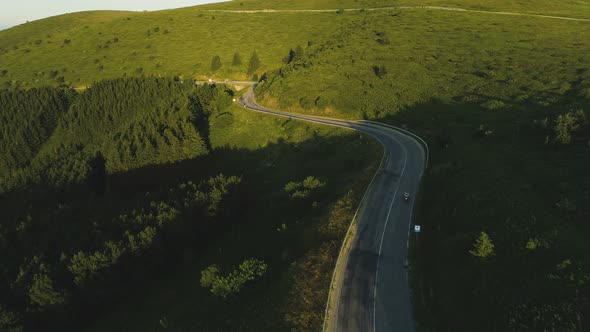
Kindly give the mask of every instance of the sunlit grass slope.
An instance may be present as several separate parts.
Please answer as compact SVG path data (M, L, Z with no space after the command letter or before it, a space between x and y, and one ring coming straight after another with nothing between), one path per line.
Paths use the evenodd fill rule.
M495 103L504 109L510 109L512 105L520 103L543 105L554 103L561 97L572 94L582 98L590 98L590 58L586 56L590 51L590 44L583 41L590 38L590 22L579 22L486 15L478 13L460 13L430 10L405 10L386 12L344 13L352 18L336 34L324 38L325 42L307 48L304 58L269 74L265 83L260 86L259 96L266 98L266 102L284 108L328 115L335 112L344 117L377 117L435 99L443 101L466 101L488 107Z
M245 79L280 66L291 48L317 43L320 37L340 30L343 23L355 19L353 14L339 15L332 13L278 13L244 14L213 12L207 11L211 9L247 10L272 8L277 9L314 9L369 8L414 5L454 6L464 8L512 11L582 17L590 17L590 1L528 2L495 1L482 4L469 0L448 2L436 0L421 2L406 0L395 2L380 0L358 1L259 1L245 0L154 12L95 11L62 15L28 23L0 32L0 88L25 87L66 84L77 87L85 86L102 79L129 76L153 75L158 76L178 76L189 78ZM249 73L249 60L253 52L257 52L261 65ZM222 67L213 71L211 64L214 56L220 56ZM464 20L464 14L451 13L453 19ZM430 11L418 9L424 15L431 17ZM237 51L241 61L234 63L234 56ZM416 25L424 25L423 20Z
M197 7L174 10L153 12L88 12L59 16L29 23L0 32L0 87L29 87L64 83L75 87L84 86L101 79L128 76L152 75L159 76L177 76L188 78L248 79L267 70L279 67L290 49L299 45L304 46L315 41L324 33L338 29L343 18L339 15L285 15L268 17L206 12ZM260 66L248 74L250 59L254 52L259 56ZM214 56L220 56L222 67L212 71L212 60ZM234 63L234 56L237 51L241 61Z

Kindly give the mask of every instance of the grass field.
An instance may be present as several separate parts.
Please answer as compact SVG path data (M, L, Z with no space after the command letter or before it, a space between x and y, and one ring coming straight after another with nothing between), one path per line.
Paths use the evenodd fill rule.
M370 8L403 5L445 5L484 10L500 10L590 18L590 5L587 1L575 2L519 2L495 1L480 5L473 1L446 2L442 1L415 2L405 1L393 3L378 0L374 1L298 1L276 2L254 1L230 2L170 10L151 12L96 11L63 15L28 23L0 32L0 87L28 87L65 84L76 87L86 86L97 80L127 76L153 75L158 76L180 76L186 78L246 79L281 66L290 49L319 42L321 38L338 32L344 23L356 20L359 16L348 12L344 16L333 13L299 13L243 14L206 12L210 9L311 9ZM465 20L465 26L479 17L488 22L497 22L496 18L470 13L436 13L423 9L406 9L410 17L422 20L424 16L444 16L453 21ZM249 58L256 51L262 64L254 72L248 73ZM213 71L211 65L214 56L220 56L222 67ZM559 22L534 20L524 24L560 24ZM240 54L241 64L232 64L235 52ZM394 25L389 27L401 34L408 32ZM418 30L426 25L421 21L414 26ZM391 15L389 10L383 15ZM513 22L521 18L512 18Z
M537 105L552 104L564 95L575 94L582 98L590 98L590 59L583 55L590 52L590 45L580 41L581 36L590 36L590 22L576 22L497 16L475 13L452 13L439 11L408 10L392 12L374 12L347 14L353 18L334 35L327 35L324 42L306 49L306 59L281 69L281 73L269 75L268 83L261 86L261 91L269 87L269 94L260 94L267 102L295 111L330 115L334 113L342 117L377 117L406 108L436 100L444 102L461 101L482 104L500 101L506 110L519 103ZM383 68L387 72L381 77L375 73L375 68Z
M31 87L45 85L57 85L63 83L76 87L83 87L95 81L110 78L147 75L205 79L209 77L220 79L250 79L253 74L261 75L265 71L279 67L291 48L305 45L318 39L321 34L338 28L342 17L335 15L328 16L306 15L289 15L273 18L264 24L275 25L272 30L260 29L261 21L259 16L254 16L203 12L197 7L177 10L141 13L131 12L90 12L60 16L33 22L0 32L0 81L3 87ZM260 59L260 67L248 75L249 61L254 51ZM213 56L220 56L222 67L215 71L211 70ZM233 65L233 57L238 51L242 64Z

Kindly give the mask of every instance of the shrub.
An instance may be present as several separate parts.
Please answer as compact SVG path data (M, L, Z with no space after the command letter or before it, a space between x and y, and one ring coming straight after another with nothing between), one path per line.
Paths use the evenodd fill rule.
M14 332L21 331L23 330L17 327L18 323L18 317L13 313L9 311L7 311L0 303L0 331L5 331Z
M317 177L309 176L301 182L290 182L286 184L284 190L289 194L291 199L300 199L305 198L310 196L314 193L319 191L325 187L325 182L321 182Z
M483 108L491 111L504 109L506 106L504 102L497 100L489 100L479 105Z
M46 273L36 273L33 278L33 282L29 289L28 293L31 303L36 305L43 309L49 306L64 304L65 300L64 296L54 289L53 281L49 277Z
M386 38L379 38L375 40L381 45L389 45L390 43L390 41Z
M565 114L560 115L556 118L555 123L554 129L555 133L555 138L556 142L563 144L570 144L572 137L572 133L579 129L579 128L585 121L585 114L581 109L576 111L571 111Z
M260 279L268 270L268 265L263 261L255 259L248 259L241 263L239 267L233 271L227 276L220 276L220 269L215 265L210 266L201 272L201 277L200 282L202 287L209 288L214 295L225 298L240 291L246 283Z
M468 252L475 257L484 258L494 256L494 245L491 239L488 234L482 231L473 246L473 249Z
M385 77L387 75L387 71L385 66L378 66L374 65L373 68L374 73L377 77L381 79Z

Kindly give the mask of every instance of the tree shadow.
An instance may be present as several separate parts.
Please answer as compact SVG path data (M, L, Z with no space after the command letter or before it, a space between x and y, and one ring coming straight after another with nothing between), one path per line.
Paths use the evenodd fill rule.
M588 228L580 223L564 224L564 220L583 220L589 209L579 207L565 216L554 207L565 196L580 202L587 193L584 182L580 180L585 171L579 165L588 164L588 143L590 128L587 124L576 132L571 145L562 145L555 142L554 120L559 114L583 108L589 115L590 100L581 96L573 83L573 88L561 94L549 91L527 98L500 99L473 95L457 97L449 101L433 99L423 104L410 106L395 114L387 115L377 120L412 131L426 140L430 149L430 163L424 177L414 220L426 230L414 241L411 279L413 284L416 318L427 330L473 331L486 324L492 330L509 330L508 320L517 308L521 314L534 306L567 303L557 294L573 292L571 287L561 284L549 285L533 281L548 275L564 257L582 257L588 249L585 240L572 234L587 234ZM485 262L477 262L467 253L481 230L491 233L497 250L495 258ZM557 243L569 243L528 253L524 247L528 240L537 238L550 238ZM489 100L499 100L505 105L505 109L485 109Z
M124 300L127 295L139 290L155 278L161 278L173 272L182 259L165 256L164 260L156 263L148 259L124 268L92 299L84 299L76 290L60 257L65 253L69 258L79 250L98 250L104 241L117 238L118 234L108 234L109 228L105 226L115 217L146 204L145 197L151 193L164 193L184 182L190 181L197 183L220 173L243 177L238 199L227 219L193 238L193 243L176 244L177 249L170 249L182 255L183 246L199 252L228 232L249 227L257 231L264 246L254 245L248 250L280 267L287 263L280 257L281 251L269 253L268 247L291 245L290 252L301 255L306 244L296 237L288 241L268 235L274 232L278 221L288 224L313 211L302 209L293 211L284 193L284 185L291 181L300 181L308 175L314 175L327 181L330 188L320 200L326 203L334 201L353 180L355 167L362 167L371 153L369 148L358 154L358 147L367 146L369 141L354 134L323 137L315 135L306 141L295 143L280 141L255 150L230 147L215 148L210 154L170 164L152 165L116 174L104 174L104 158L99 155L93 161L92 177L82 184L69 185L56 189L38 186L5 194L0 200L0 208L2 215L2 240L0 246L10 259L6 260L4 277L16 275L23 258L39 255L44 263L49 266L55 281L60 287L69 289L73 305L51 309L42 313L31 311L24 316L32 328L64 327L65 317L77 316L70 327L74 329L108 311L111 304ZM0 291L7 305L24 308L27 304L12 292L9 286L13 280L2 280ZM22 230L17 230L22 222Z

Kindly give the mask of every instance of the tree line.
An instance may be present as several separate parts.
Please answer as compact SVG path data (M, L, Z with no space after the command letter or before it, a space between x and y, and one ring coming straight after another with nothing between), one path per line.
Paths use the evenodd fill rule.
M129 78L98 82L84 93L66 92L57 89L3 92L1 99L6 111L2 116L2 136L15 137L16 144L12 144L10 139L2 139L8 153L0 157L0 192L11 191L34 183L52 187L62 187L69 184L83 182L103 168L109 173L123 172L153 164L164 164L208 154L208 133L207 118L213 109L227 107L231 102L231 93L215 86L196 86L188 81L183 83L171 79L153 78ZM35 111L25 115L26 104L18 102L26 99L35 99ZM47 105L44 109L38 105Z

